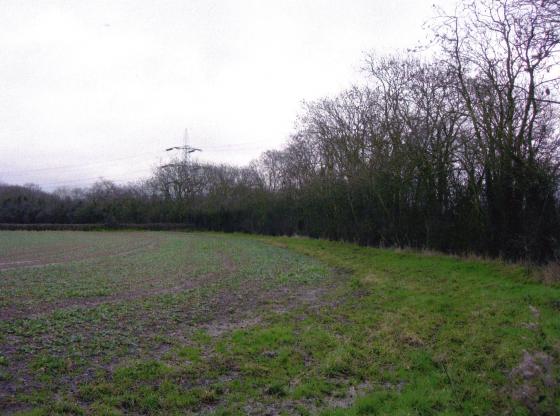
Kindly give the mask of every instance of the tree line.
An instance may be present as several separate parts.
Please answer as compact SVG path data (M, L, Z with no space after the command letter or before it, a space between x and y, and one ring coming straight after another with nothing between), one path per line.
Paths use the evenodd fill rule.
M298 234L374 245L419 247L459 253L470 252L513 259L550 260L560 255L560 209L558 100L560 27L560 5L556 0L488 0L472 2L464 1L452 16L440 11L431 23L433 42L428 52L411 51L389 56L368 55L364 62L364 82L331 97L305 103L294 132L282 150L270 150L245 167L181 161L156 169L151 177L141 183L119 186L109 181L100 181L88 189L62 189L47 194L36 187L0 186L0 222L27 223L48 222L57 223L182 222L203 229L274 234Z

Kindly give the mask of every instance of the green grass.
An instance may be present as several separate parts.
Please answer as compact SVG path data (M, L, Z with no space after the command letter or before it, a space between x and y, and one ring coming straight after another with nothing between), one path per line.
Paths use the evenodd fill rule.
M0 411L36 415L59 414L215 414L428 415L559 414L560 288L537 284L524 268L493 262L361 247L355 245L298 238L269 238L202 233L0 233L0 248L13 245L33 253L45 253L44 248L79 244L83 252L97 254L83 260L73 259L57 264L0 271L0 311L11 318L0 320ZM41 256L43 264L61 256L55 251Z

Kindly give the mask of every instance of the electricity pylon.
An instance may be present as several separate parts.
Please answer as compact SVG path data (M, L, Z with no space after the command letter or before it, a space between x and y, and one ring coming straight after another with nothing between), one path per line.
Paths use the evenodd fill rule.
M192 147L188 145L188 141L189 137L188 133L188 129L186 127L184 134L184 142L182 146L175 146L165 149L166 151L179 150L183 150L183 159L181 164L174 163L168 164L162 166L163 168L175 166L188 166L189 162L189 155L197 151L202 151L201 149Z

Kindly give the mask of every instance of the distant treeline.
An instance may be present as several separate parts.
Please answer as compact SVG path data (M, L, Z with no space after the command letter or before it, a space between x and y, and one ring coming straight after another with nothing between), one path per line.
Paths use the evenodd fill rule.
M422 247L451 252L471 252L514 259L550 260L560 254L560 209L559 186L558 63L560 39L559 2L550 0L488 0L465 3L460 16L439 15L434 21L434 40L439 54L429 59L420 59L417 52L385 57L369 56L365 62L365 82L338 95L305 104L296 131L282 150L269 151L245 168L178 161L173 165L156 169L152 177L141 183L121 187L104 180L87 189L61 189L49 194L35 187L4 186L0 187L0 223L185 223L203 229L278 234L299 234L376 245Z

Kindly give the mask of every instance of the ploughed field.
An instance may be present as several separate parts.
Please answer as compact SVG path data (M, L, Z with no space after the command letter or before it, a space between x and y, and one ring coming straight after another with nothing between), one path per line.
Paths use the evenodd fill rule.
M525 268L493 262L361 247L350 244L295 238L271 238L205 233L161 232L47 232L0 231L0 414L48 415L53 414L228 414L422 415L435 414L558 414L560 407L560 288L535 282Z

